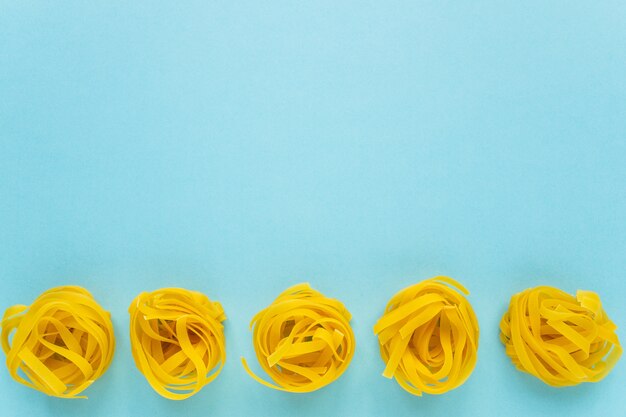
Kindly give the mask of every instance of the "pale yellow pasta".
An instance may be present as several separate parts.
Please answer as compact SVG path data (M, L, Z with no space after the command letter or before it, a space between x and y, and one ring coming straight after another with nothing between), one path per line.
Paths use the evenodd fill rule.
M78 395L104 374L111 362L115 347L114 333L109 313L98 304L86 289L76 286L61 286L49 290L40 295L30 306L17 305L7 309L2 320L2 347L7 357L6 363L12 377L20 383L43 392L51 396L66 398L87 398Z
M226 360L225 341L222 322L226 319L223 308L219 302L209 300L204 294L179 288L165 288L148 293L140 293L129 306L131 347L136 366L140 370L154 390L163 397L173 400L182 400L194 395L218 376Z
M507 354L518 369L535 376L548 385L558 387L576 385L583 382L597 382L604 378L617 362L623 351L615 331L617 327L609 318L603 309L598 295L594 292L578 290L575 297L557 288L546 286L541 286L526 290L514 295L510 301L509 309L504 315L500 324L500 338L506 349Z
M314 391L336 380L347 368L353 356L355 347L355 339L349 323L351 315L340 301L325 296L312 288L306 282L287 289L270 305L255 315L251 322L253 333L253 343L257 358L261 366L275 383L267 382L253 373L243 357L242 362L249 375L260 383L274 389L297 393L302 393Z
M374 333L378 335L381 356L386 364L383 376L396 379L400 386L410 393L419 396L424 392L431 394L442 394L463 384L473 371L477 358L479 331L478 323L472 307L462 294L469 294L463 286L451 278L439 276L421 282L405 289L394 295L387 305L385 312L374 327Z

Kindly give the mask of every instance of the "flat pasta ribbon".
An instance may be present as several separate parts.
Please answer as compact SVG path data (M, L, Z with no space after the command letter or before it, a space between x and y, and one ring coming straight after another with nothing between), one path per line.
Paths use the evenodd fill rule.
M604 378L617 362L623 351L615 331L617 327L609 318L604 311L599 297L595 292L578 290L575 297L557 288L546 286L540 286L522 291L511 298L509 308L502 318L500 325L500 339L505 346L507 354L511 359L517 369L535 376L547 384L555 387L570 386L585 382L597 382Z
M462 294L470 294L460 283L448 277L438 276L421 282L402 290L392 297L386 307L385 312L375 325L373 331L378 336L381 356L386 364L383 376L390 378L394 377L401 387L410 393L419 396L424 392L431 394L442 394L463 384L472 372L476 364L479 335L479 326L472 307Z
M353 356L355 347L355 338L349 323L351 315L340 301L330 298L311 288L308 283L301 283L285 290L273 303L255 315L251 322L250 326L253 331L253 344L259 363L275 384L270 383L254 374L248 366L246 360L242 357L243 366L249 375L263 385L278 390L297 393L302 393L314 391L336 380L347 368Z
M155 391L163 397L173 400L182 400L194 395L218 376L226 360L225 340L222 322L227 318L220 303L208 299L203 293L177 288L165 288L148 293L140 293L129 306L131 348L136 365Z
M18 382L52 396L66 398L87 398L78 395L106 372L111 362L115 347L115 339L110 314L101 307L86 289L76 286L60 286L49 290L40 295L30 306L16 305L7 309L2 320L2 347L6 355L6 363L12 377Z

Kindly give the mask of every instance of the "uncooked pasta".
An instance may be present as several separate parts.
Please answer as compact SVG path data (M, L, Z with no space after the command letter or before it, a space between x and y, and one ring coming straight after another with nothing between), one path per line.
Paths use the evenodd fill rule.
M278 296L274 302L254 316L251 323L253 334L253 344L259 364L275 383L268 382L254 374L242 357L243 365L248 374L263 385L279 390L297 393L311 392L323 387L337 379L347 368L353 356L355 347L355 339L349 323L351 315L340 301L327 297L304 283L291 287Z
M218 376L226 360L225 341L222 322L226 319L223 308L219 302L209 300L203 293L178 288L164 288L152 292L139 294L130 305L130 336L132 352L136 365L156 392L167 399L182 400L194 395Z
M86 289L76 286L61 286L49 290L40 295L30 306L16 305L7 309L2 320L2 346L7 358L7 366L12 377L20 383L55 397L70 398L87 398L79 394L105 373L111 362L115 347L114 333L109 313L98 304Z
M378 335L381 356L386 365L382 376L389 378L395 378L401 387L412 394L421 396L423 391L430 394L442 394L463 384L474 369L477 358L479 331L478 323L472 307L464 296L470 293L459 283L449 277L438 276L403 289L391 298L383 314L374 327L374 333Z
M578 290L575 297L555 287L542 286L523 290L511 298L508 311L504 315L500 324L500 338L506 349L506 353L518 369L535 376L548 385L558 387L576 385L583 382L597 382L604 378L614 366L622 353L622 349L615 331L617 327L609 318L603 308L599 297L595 292Z

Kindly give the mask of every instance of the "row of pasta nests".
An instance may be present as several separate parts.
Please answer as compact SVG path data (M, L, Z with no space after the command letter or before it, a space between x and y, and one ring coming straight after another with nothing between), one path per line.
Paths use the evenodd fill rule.
M2 344L9 373L16 381L52 396L68 398L85 398L79 395L107 370L113 357L115 341L110 314L101 307L87 290L76 286L64 286L47 290L29 306L17 305L7 309L2 320ZM405 288L392 297L373 329L378 338L381 356L385 364L383 376L395 379L402 388L415 395L445 393L463 384L476 366L479 338L478 321L472 307L465 297L469 293L460 283L448 277L438 276ZM615 325L607 316L596 293L579 290L575 297L553 287L543 286L528 289L513 296L500 324L500 338L508 355L517 368L535 376L547 384L558 387L598 381L605 377L618 360L622 352ZM227 318L221 305L199 292L178 288L165 288L139 294L130 305L130 341L135 364L155 391L166 398L179 401L194 395L218 376L227 358L223 322ZM242 362L246 372L259 383L274 389L297 393L311 392L330 384L346 371L355 353L355 337L350 325L351 315L343 304L302 283L287 289L252 319L253 344L259 364L272 381L267 381L253 372L243 357Z

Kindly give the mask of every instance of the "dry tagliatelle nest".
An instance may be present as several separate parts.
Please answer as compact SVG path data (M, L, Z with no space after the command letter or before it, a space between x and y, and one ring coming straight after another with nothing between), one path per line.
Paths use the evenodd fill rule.
M131 348L136 365L156 392L166 398L174 400L182 400L194 395L218 376L226 360L225 340L222 323L226 318L223 308L219 302L209 300L204 294L179 288L166 288L147 293L140 293L129 306Z
M242 362L249 375L262 384L278 390L299 393L309 392L319 389L336 380L347 368L353 356L355 347L355 339L349 323L351 315L340 301L327 297L304 283L291 287L278 296L274 302L254 316L251 323L253 331L253 344L259 364L275 383L269 383L252 372L243 357Z
M86 289L76 286L61 286L49 290L40 295L30 306L16 305L7 309L2 320L2 347L7 357L6 363L11 375L16 381L54 397L73 398L87 398L77 396L105 373L111 362L116 347L110 314L101 307Z
M511 298L508 311L504 315L500 324L501 333L500 338L506 349L507 354L518 369L535 376L545 383L556 387L576 385L585 382L597 382L604 378L617 362L623 351L615 331L617 327L609 318L603 308L599 297L595 292L578 290L575 297L555 287L541 286L524 290Z
M392 297L387 306L383 315L374 326L374 333L378 335L381 356L386 365L383 375L388 378L395 378L402 388L411 393L420 396L424 392L431 394L442 394L463 384L472 372L476 364L479 335L479 326L472 307L463 295L469 293L460 283L448 277L438 276L421 282L402 290Z

